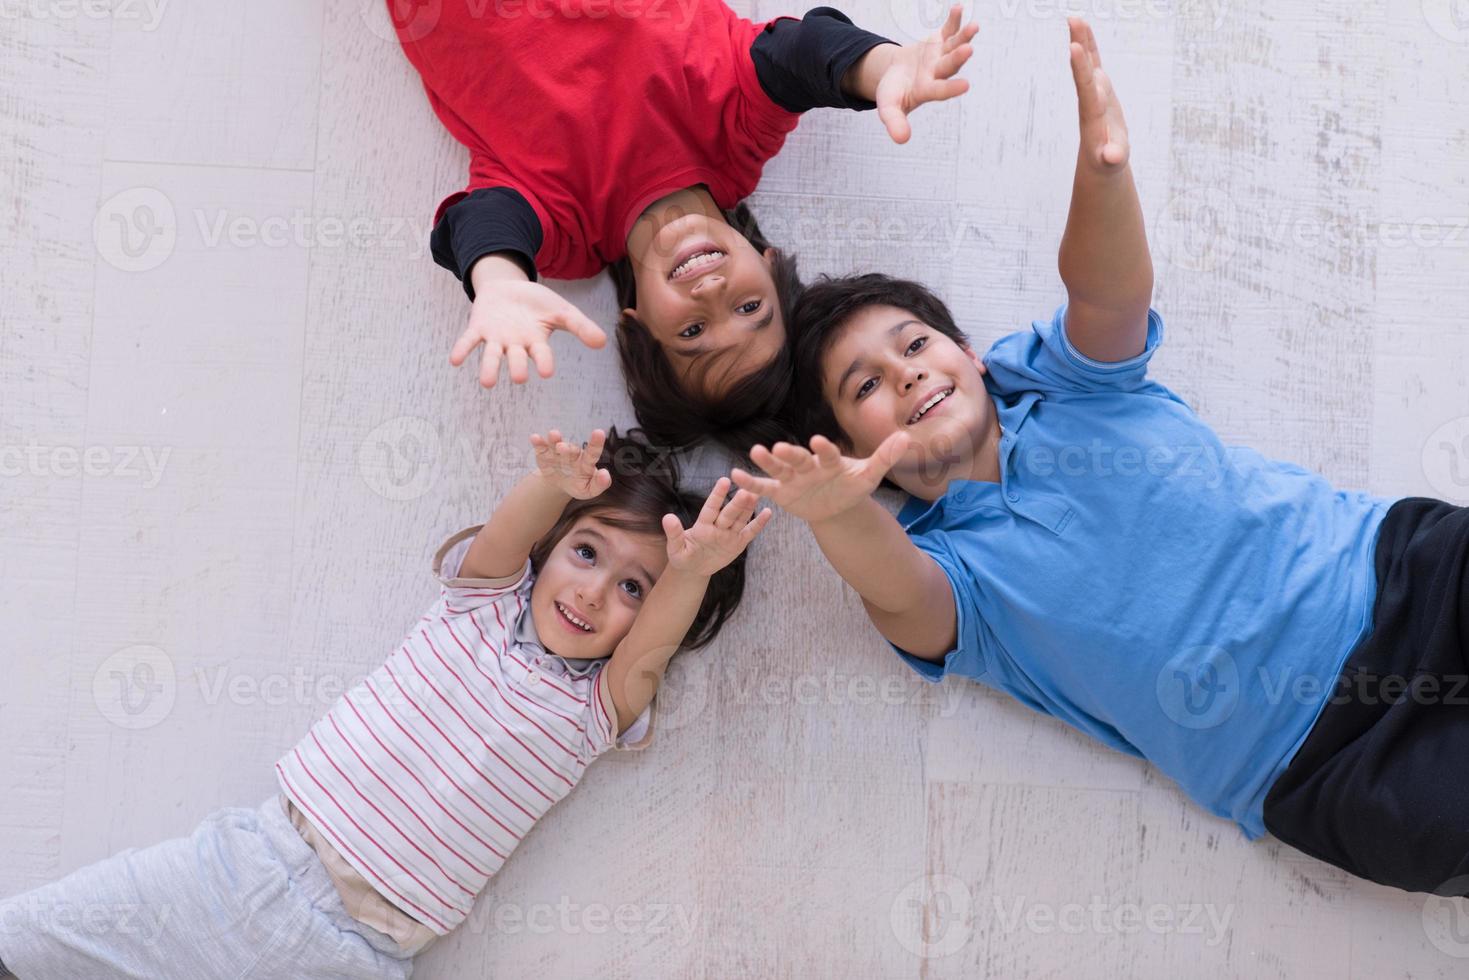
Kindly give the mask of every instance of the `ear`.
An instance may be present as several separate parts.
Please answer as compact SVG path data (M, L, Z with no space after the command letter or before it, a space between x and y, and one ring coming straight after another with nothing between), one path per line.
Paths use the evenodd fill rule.
M970 360L976 365L980 374L983 375L987 373L987 369L980 354L972 347L967 347L965 351Z
M629 317L634 319L638 319L638 315L635 308L623 308L621 312L624 317Z
M776 248L772 246L767 248L762 252L762 257L767 267L773 270L773 265L778 253Z

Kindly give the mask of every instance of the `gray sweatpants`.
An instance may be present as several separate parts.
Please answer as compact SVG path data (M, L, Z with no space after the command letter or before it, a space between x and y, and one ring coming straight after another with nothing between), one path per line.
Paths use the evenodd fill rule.
M288 820L276 794L255 808L224 808L208 816L189 836L141 849L129 849L50 884L0 902L0 961L21 980L224 980L296 978L310 980L407 980L413 963L388 936L349 917L321 860Z

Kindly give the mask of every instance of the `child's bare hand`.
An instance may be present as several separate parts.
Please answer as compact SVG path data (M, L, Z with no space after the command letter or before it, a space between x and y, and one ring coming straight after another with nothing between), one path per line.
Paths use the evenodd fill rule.
M477 288L467 327L456 342L450 355L450 363L460 367L477 346L484 344L479 374L480 384L489 389L498 381L501 361L505 361L511 381L519 385L529 379L529 363L533 361L541 378L549 378L554 372L554 359L548 339L555 330L566 330L589 347L600 348L606 344L605 332L573 305L542 284L521 280L496 280Z
M590 499L598 496L610 486L612 478L610 472L598 465L606 439L606 433L600 429L593 431L585 448L564 441L559 430L553 428L545 437L532 433L530 440L534 448L537 467L541 477L574 499Z
M1119 171L1128 163L1130 152L1128 133L1120 102L1107 75L1103 70L1095 37L1089 25L1080 17L1070 17L1068 21L1070 33L1070 61L1077 92L1081 131L1081 158L1101 172Z
M725 503L731 480L723 477L716 482L692 527L684 529L676 515L668 514L663 517L663 527L666 535L669 567L690 575L711 576L734 560L770 521L772 513L768 507L755 516L754 509L759 500L756 494L741 489Z
M861 459L843 456L831 440L819 435L812 438L810 451L798 445L777 442L772 448L754 446L750 458L770 476L762 478L737 468L732 471L734 482L743 489L769 498L783 509L809 523L817 523L840 515L871 495L886 474L907 448L910 440L906 432L893 432L869 458Z
M906 143L912 134L908 115L923 104L951 99L968 92L968 81L953 77L971 57L973 50L970 44L979 29L976 23L962 26L962 5L954 4L940 30L923 41L903 46L893 51L890 62L878 82L875 99L878 115L893 140L899 144Z

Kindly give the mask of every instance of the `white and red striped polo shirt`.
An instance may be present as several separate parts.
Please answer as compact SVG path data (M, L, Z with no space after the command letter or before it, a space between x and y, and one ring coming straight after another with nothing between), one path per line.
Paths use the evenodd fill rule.
M537 820L572 789L592 760L615 744L615 725L603 698L602 660L576 668L540 647L528 614L532 577L529 565L513 578L498 580L456 578L478 526L453 535L435 556L434 571L442 586L440 598L385 663L344 696L275 767L281 789L351 866L391 903L443 936L467 917L474 899ZM622 744L640 738L648 728L647 712L623 735Z

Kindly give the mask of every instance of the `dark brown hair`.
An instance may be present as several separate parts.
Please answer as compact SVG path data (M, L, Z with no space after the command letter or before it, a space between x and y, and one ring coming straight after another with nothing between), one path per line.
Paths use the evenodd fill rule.
M823 276L803 290L787 330L793 363L793 391L789 406L790 424L802 442L819 433L848 448L852 441L841 428L824 396L823 360L851 318L867 306L884 305L900 308L965 349L969 348L968 338L957 326L948 308L935 294L921 284L874 273L842 277Z
M685 389L658 340L638 318L623 313L616 327L623 377L639 426L655 441L684 449L709 438L744 458L755 443L769 444L790 436L783 409L791 391L791 366L788 342L769 364L731 385L719 396L707 396ZM775 248L772 258L772 276L781 317L789 332L794 305L802 289L795 257ZM748 207L743 202L725 213L726 220L762 254L770 247ZM621 308L636 307L636 285L630 260L624 256L609 268ZM702 366L705 371L717 365L712 363Z
M694 523L705 498L679 489L677 464L672 451L648 443L638 428L621 435L612 428L598 464L613 476L609 489L591 500L572 500L554 526L533 547L530 556L533 571L538 574L548 556L581 517L589 517L616 528L665 540L661 522L663 515L673 513L686 528ZM702 603L680 646L696 650L712 641L740 603L744 590L746 554L742 552L736 559L711 577Z

